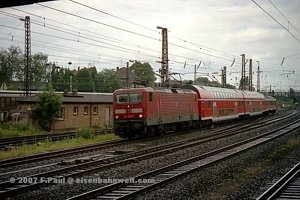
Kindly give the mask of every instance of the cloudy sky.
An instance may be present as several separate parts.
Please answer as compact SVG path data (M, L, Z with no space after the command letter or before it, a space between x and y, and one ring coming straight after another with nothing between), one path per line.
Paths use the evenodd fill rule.
M241 76L241 54L245 54L247 59L253 59L253 83L256 88L258 60L262 71L261 78L261 90L269 90L270 84L274 90L286 90L292 87L300 91L300 0L224 0L220 1L210 0L121 0L60 0L44 3L0 9L0 48L5 50L12 45L19 46L24 50L24 22L18 19L27 15L31 17L31 25L32 53L42 52L49 55L49 61L70 69L87 66L96 66L99 71L105 68L125 67L128 60L136 60L144 62L149 62L156 72L161 67L158 62L161 58L161 33L157 26L168 28L169 56L169 67L171 72L180 73L182 79L193 79L194 65L200 66L197 70L197 76L214 76L220 81L220 71L223 66L227 66L227 81L235 85ZM246 68L248 72L248 62Z

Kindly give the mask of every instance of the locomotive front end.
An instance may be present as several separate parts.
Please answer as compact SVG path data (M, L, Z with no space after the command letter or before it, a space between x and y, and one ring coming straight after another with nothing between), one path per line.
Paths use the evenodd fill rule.
M143 132L145 124L145 110L144 93L142 89L121 89L115 91L113 97L114 121L114 128L115 134L120 136L124 138L132 138L138 132Z

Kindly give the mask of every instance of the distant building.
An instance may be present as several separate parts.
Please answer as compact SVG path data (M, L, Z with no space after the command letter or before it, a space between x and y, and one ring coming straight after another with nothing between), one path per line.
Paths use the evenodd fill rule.
M134 84L138 78L137 74L134 71L130 66L127 71L127 67L123 67L121 68L117 67L116 71L116 75L118 78L122 87L123 88L127 88L127 83L129 88L130 87L134 87ZM127 82L127 77L128 79L128 83Z
M60 117L53 120L51 130L74 129L85 127L89 127L97 129L111 129L113 124L112 105L112 93L79 93L77 94L65 94L63 97L62 107L61 108ZM31 96L24 98L18 99L20 110L20 112L28 114L26 118L30 121L34 119L34 112L38 98L37 94L36 96ZM33 124L37 122L32 121Z

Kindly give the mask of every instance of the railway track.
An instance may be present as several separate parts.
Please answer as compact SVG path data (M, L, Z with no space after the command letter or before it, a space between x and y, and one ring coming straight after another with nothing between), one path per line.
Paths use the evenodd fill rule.
M180 162L137 176L131 179L133 181L115 183L75 196L68 200L83 199L126 199L131 198L158 187L169 183L174 180L193 172L203 169L217 163L221 162L245 151L280 137L297 129L300 127L300 120L296 120L298 121L285 125L285 126L261 135L224 147Z
M4 149L10 146L13 146L27 144L33 144L47 140L55 141L64 140L62 139L72 138L76 136L77 132L75 131L68 131L70 132L59 133L47 134L43 134L26 136L22 136L5 138L0 138L0 149Z
M39 161L43 160L50 159L62 156L72 155L74 154L97 150L115 146L123 144L129 141L122 139L117 139L119 140L115 140L106 142L101 142L96 144L78 147L74 148L70 148L61 150L44 153L38 154L22 157L12 158L10 159L0 160L0 167L5 168L3 167L8 167L26 163Z
M76 177L95 172L126 164L140 160L145 159L179 150L184 148L188 148L203 143L219 139L243 132L246 130L254 129L252 124L248 124L240 127L235 127L234 129L222 130L212 133L208 136L190 139L185 140L155 147L143 150L109 158L94 160L83 163L69 167L64 167L64 168L43 173L37 174L27 177L27 179L33 178L37 179L41 177L58 177L62 178L67 179L71 177ZM4 182L0 183L0 194L3 196L8 196L25 191L44 184L40 181L37 181L32 184L24 184L12 183L9 181ZM267 122L263 121L259 126L257 123L256 127L263 126L267 123L271 124L284 118L290 117L292 115L288 115L281 118L274 119Z
M3 167L8 167L17 165L27 163L45 160L47 159L51 159L59 157L71 155L88 152L94 151L110 147L112 147L129 143L132 141L127 141L123 139L120 140L107 142L103 142L91 145L83 146L74 148L70 148L61 150L53 151L45 153L36 154L28 156L14 158L2 160L0 160L0 167L5 168ZM251 122L244 121L238 124L235 124L226 128L221 129L221 131L229 130L238 127L242 124L246 124ZM289 112L290 113L285 114L282 116L277 117L274 119L284 119L289 117L294 114ZM260 123L264 123L264 121L268 121L270 119L262 120L261 122L257 121L262 118L258 118L260 119L255 120L255 122ZM138 141L144 142L150 139L143 139Z
M266 191L257 198L257 200L281 199L300 199L300 162L297 164L289 171L275 183L269 187Z

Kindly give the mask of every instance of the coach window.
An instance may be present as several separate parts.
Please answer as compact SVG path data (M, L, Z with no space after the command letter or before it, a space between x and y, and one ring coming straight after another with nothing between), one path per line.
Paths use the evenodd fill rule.
M149 92L149 102L152 102L153 100L153 92Z
M78 107L74 107L73 110L73 115L78 115Z
M212 107L211 106L211 101L208 101L208 108Z

